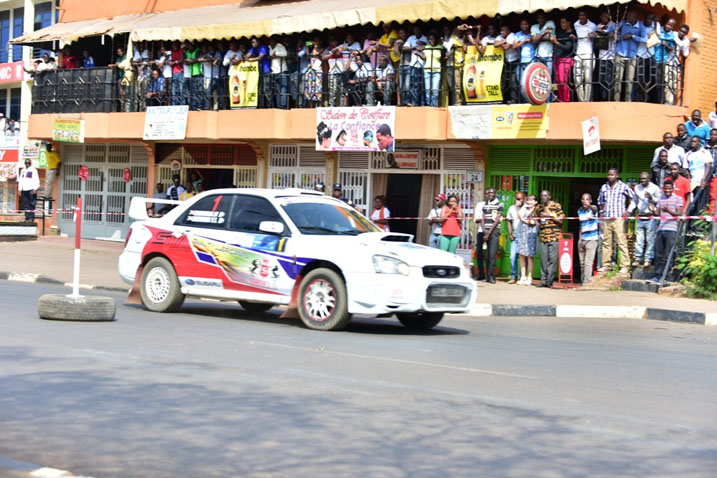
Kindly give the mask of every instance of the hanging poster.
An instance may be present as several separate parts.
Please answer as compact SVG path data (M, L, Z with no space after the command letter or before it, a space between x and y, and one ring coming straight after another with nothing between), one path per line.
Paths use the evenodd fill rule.
M395 106L378 106L374 107L322 107L316 109L316 151L394 151L395 111Z
M501 81L504 62L504 52L502 48L496 48L492 45L487 45L483 56L478 52L477 48L473 46L469 47L465 57L463 75L463 83L464 95L467 103L502 102L503 98L501 88Z
M54 118L52 137L53 141L76 143L84 143L85 120Z
M177 106L155 106L146 108L143 136L143 140L180 140L186 138L187 119L189 106L185 105Z
M601 149L599 127L597 116L593 116L591 119L582 121L583 142L584 146L584 155L588 155Z
M233 109L248 108L256 108L258 103L258 89L259 79L258 62L243 61L229 67L229 92L230 106Z

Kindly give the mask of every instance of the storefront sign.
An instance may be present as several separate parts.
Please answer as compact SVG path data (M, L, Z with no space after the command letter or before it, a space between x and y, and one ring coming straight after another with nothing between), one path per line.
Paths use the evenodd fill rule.
M501 102L503 98L501 88L501 79L504 62L504 52L502 48L496 48L492 45L486 46L485 52L482 56L474 46L469 47L466 55L463 70L463 86L465 98L467 103L495 102Z
M421 157L421 151L400 151L398 152L394 152L386 153L384 163L384 169L419 169Z
M490 137L493 139L526 139L545 138L547 133L548 125L548 105L508 105L506 106L493 106L492 114L493 116L492 129Z
M55 118L53 124L53 131L52 135L53 141L76 143L84 143L84 138L85 120Z
M523 72L520 82L521 90L524 96L531 103L535 105L542 105L547 101L551 92L552 85L551 74L550 70L543 64L538 61L527 66Z
M145 122L143 136L143 140L181 140L186 138L187 117L189 106L183 105L181 106L163 106L147 107L145 117Z
M0 64L0 83L5 83L18 82L24 80L24 69L22 60L17 62L5 63Z
M18 163L19 159L19 149L0 149L0 162L14 163Z
M317 128L316 151L394 151L395 111L395 106L379 106L375 107L339 107L317 108L316 119Z
M600 140L598 118L594 115L591 119L583 121L582 122L583 142L584 148L584 155L588 155L601 149Z
M246 108L256 108L258 101L258 87L259 79L258 62L242 61L235 65L232 65L229 70L229 87L230 107L233 109Z

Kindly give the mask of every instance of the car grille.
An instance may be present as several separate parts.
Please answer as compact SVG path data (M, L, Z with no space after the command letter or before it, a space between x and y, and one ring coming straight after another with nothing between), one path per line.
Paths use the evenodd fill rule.
M460 273L460 269L458 267L446 266L425 266L422 268L423 272L423 276L429 278L454 278L459 277Z
M436 284L428 287L426 295L426 303L430 305L446 304L464 306L467 304L470 299L471 294L469 289L464 286L449 284Z

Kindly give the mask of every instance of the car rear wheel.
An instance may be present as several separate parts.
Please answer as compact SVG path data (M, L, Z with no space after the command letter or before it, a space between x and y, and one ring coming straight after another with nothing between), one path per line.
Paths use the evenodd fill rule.
M347 295L345 283L339 274L332 270L324 268L320 268L309 272L302 281L299 288L298 301L298 309L301 320L309 328L319 330L340 330L345 328L352 318L347 309Z
M425 312L421 313L400 313L396 314L398 319L405 327L416 330L427 330L432 328L438 324L442 319L445 313L435 312Z
M174 312L180 308L186 296L181 293L180 285L175 271L171 263L166 259L162 257L155 257L147 263L142 272L140 292L141 292L142 303L150 310L156 312Z
M250 313L256 314L260 314L265 312L271 309L275 305L270 303L258 303L243 301L238 301L242 308L246 311Z

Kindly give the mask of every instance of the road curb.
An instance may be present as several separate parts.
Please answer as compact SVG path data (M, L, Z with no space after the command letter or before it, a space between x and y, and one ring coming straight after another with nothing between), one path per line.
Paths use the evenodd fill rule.
M678 310L653 308L638 306L548 305L481 304L476 304L469 313L462 315L478 317L502 316L543 317L588 318L606 318L641 319L667 321L685 323L693 323L703 325L717 325L717 313L709 313L687 312Z
M66 282L42 275L43 274L29 273L24 273L6 272L0 271L0 280L6 280L18 282L58 285L69 287L73 287L72 282ZM86 290L98 290L112 292L128 293L129 287L126 288L122 287L100 286L96 285L80 284L78 288Z

